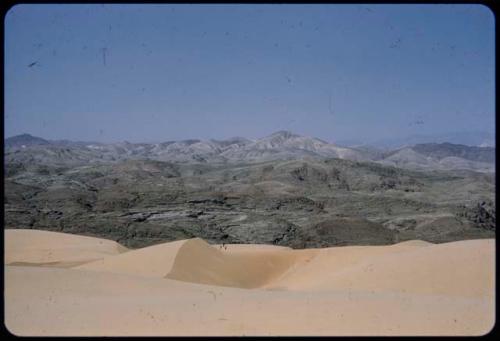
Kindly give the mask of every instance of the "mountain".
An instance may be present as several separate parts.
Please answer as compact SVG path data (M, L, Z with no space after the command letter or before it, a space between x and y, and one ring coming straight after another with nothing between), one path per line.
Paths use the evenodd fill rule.
M91 142L49 141L32 137L34 141L40 141L25 145L30 147L44 145L49 148L45 150L38 149L32 150L27 154L45 154L49 163L50 155L61 156L60 150L74 155L73 159L82 159L82 162L91 162L101 160L115 161L114 160L134 158L139 159L143 158L163 161L186 162L235 162L239 161L254 162L279 159L289 159L299 157L328 157L357 160L369 160L370 157L366 151L358 151L354 149L339 147L316 138L302 136L286 131L280 131L255 141L239 137L232 138L225 140L211 140L205 141L194 139L151 144L123 142L107 144ZM7 139L6 144L7 153L13 147L28 139L23 135ZM31 155L30 158L36 158L40 160L40 155Z
M485 172L495 172L495 148L489 147L484 147L468 146L459 144L443 143L428 143L426 144L418 144L410 147L406 147L386 153L380 162L384 164L404 168L420 170L432 169L441 170L471 170Z
M440 160L447 157L459 157L467 160L490 163L495 163L495 148L489 147L484 147L468 146L459 144L445 143L429 143L427 144L417 144L411 148L415 151L430 157L436 158Z
M50 143L49 141L38 137L33 136L29 134L22 134L16 136L5 139L5 148L24 148L39 145L49 145Z
M216 163L220 164L244 162L248 163L263 162L275 160L317 159L334 158L358 161L370 161L403 168L421 170L434 169L438 170L461 169L485 172L494 172L495 147L479 147L448 143L430 143L407 146L386 152L371 146L362 146L354 148L342 147L317 138L299 135L288 131L280 131L256 140L251 140L240 137L236 137L225 140L205 140L194 139L156 143L131 143L126 141L117 143L75 142L65 140L51 141L25 134L5 139L7 163L35 163L51 165L83 165L89 163L116 162L123 160L152 160L182 163Z
M356 160L364 160L371 159L365 153L349 148L340 147L317 138L303 136L287 131L279 131L260 139L252 143L248 143L241 148L225 151L221 154L230 160L262 161L280 159L292 159L298 157L319 157L336 158Z

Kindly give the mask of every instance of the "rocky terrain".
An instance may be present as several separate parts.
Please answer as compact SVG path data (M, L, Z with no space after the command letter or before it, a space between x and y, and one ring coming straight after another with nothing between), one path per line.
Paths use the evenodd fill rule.
M309 248L339 245L380 245L415 239L438 242L478 238L491 238L495 236L495 193L494 148L478 147L444 144L418 145L389 152L382 152L368 148L354 148L340 147L318 139L306 137L287 132L279 132L255 141L240 138L218 141L185 140L152 144L127 142L108 144L92 142L50 141L28 135L20 135L5 140L4 221L5 228L24 228L48 230L114 239L125 246L135 248L167 241L199 237L213 243L257 243Z

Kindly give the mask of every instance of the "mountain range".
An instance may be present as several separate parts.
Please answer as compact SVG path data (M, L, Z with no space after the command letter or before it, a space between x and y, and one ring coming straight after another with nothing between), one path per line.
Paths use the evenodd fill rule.
M111 143L89 142L76 142L65 140L48 140L27 134L19 135L5 139L6 162L14 163L35 160L40 163L55 164L70 164L74 165L98 162L112 162L131 159L144 160L144 159L185 163L212 163L259 162L279 160L335 158L357 161L369 161L404 168L420 170L454 170L459 169L486 172L495 172L495 147L482 147L448 143L429 143L417 144L387 151L370 146L342 147L317 138L298 135L288 131L279 131L260 139L252 140L241 137L236 137L225 140L201 140L195 139L157 143L135 143L125 142Z

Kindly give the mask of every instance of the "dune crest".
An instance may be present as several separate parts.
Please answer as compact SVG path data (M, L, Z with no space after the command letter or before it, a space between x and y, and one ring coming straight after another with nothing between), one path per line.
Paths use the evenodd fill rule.
M305 253L281 248L261 248L253 252L246 252L242 250L230 252L226 252L224 248L219 249L206 243L203 239L196 238L188 241L182 245L177 254L171 271L166 278L196 283L244 288L258 288L274 280L284 273L292 266L305 257ZM307 253L313 255L316 251L311 251Z
M171 270L177 254L179 250L188 240L181 240L179 241L169 242L129 251L125 253L106 258L75 267L77 269L104 272L117 273L161 278L166 276Z

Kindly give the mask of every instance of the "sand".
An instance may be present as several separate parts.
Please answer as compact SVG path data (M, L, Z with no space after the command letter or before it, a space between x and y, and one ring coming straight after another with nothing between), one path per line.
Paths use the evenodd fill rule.
M46 231L22 229L6 229L4 246L5 264L10 265L27 265L46 266L69 267L79 264L86 263L104 258L110 255L115 255L129 250L125 247L113 241L98 238Z
M128 250L112 241L36 230L5 230L5 321L9 332L21 336L135 336L274 335L283 336L332 335L482 335L490 332L495 320L495 241L491 239L472 240L440 244L412 241L386 246L356 246L301 250L265 245L211 245L198 238L161 244L136 250Z

